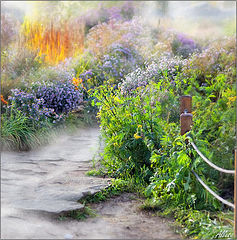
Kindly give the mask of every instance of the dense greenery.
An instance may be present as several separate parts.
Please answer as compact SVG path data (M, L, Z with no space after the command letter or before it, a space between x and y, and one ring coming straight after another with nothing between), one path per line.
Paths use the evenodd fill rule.
M190 145L185 143L185 136L180 136L179 109L179 96L189 94L193 96L193 108L194 120L191 134L194 140L203 153L214 163L227 169L234 169L233 151L235 146L235 106L236 102L234 81L235 77L235 66L227 63L235 54L228 40L225 45L222 41L223 49L211 63L206 68L214 69L215 73L207 76L206 72L196 70L197 59L202 57L202 53L195 55L183 67L175 77L169 74L169 69L162 70L164 78L155 78L144 86L140 86L128 92L122 91L114 86L102 86L93 91L92 95L99 109L98 116L106 145L104 151L103 165L107 167L109 175L118 178L127 179L134 178L136 182L146 186L145 195L150 198L163 208L176 209L179 205L178 218L183 224L188 224L182 219L187 212L195 218L202 218L202 213L195 214L195 210L216 211L224 207L204 189L196 180L190 170L195 170L213 190L228 198L233 200L233 176L224 176L204 163ZM205 235L201 225L196 228L191 224L186 234L190 235L197 234L201 237L214 237L219 230L212 231L209 235ZM220 65L217 71L213 68ZM156 74L162 74L158 70ZM185 211L183 215L179 212ZM191 231L190 227L196 229Z

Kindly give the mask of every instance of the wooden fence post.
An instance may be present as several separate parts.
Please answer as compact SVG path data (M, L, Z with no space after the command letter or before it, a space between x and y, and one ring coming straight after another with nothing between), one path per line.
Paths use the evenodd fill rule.
M192 97L190 96L181 96L180 99L180 117L181 131L181 135L183 135L187 132L191 130L192 121L192 117L193 115L191 114L192 110Z
M235 206L234 211L234 238L237 239L237 158L236 160L237 156L236 157L237 153L237 149L235 149L235 170L234 185L234 208Z
M186 109L187 114L188 113L191 113L192 111L192 97L189 95L185 95L187 96L181 96L180 99L180 114L184 113Z

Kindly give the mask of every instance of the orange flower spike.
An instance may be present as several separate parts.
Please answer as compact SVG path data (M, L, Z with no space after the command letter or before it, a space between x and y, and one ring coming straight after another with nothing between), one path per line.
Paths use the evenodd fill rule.
M7 104L9 103L5 100L4 99L2 94L1 97L1 102L5 103L3 104Z

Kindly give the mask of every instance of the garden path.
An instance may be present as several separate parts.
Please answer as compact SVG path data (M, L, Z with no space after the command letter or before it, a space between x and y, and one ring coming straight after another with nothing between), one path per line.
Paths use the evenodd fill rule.
M84 221L68 220L60 220L59 213L82 208L84 207L77 202L80 198L89 193L97 192L108 185L108 179L86 176L85 172L90 169L92 159L98 149L99 130L96 128L82 129L78 133L61 137L54 143L37 150L28 152L2 152L1 159L1 239L56 239L71 238L75 239L96 238L110 239L121 238L169 238L177 239L177 236L169 229L167 221L164 224L162 219L155 217L148 216L136 210L136 205L139 201L134 199L128 194L110 200L105 203L96 205L95 208L98 214L96 218L90 218Z

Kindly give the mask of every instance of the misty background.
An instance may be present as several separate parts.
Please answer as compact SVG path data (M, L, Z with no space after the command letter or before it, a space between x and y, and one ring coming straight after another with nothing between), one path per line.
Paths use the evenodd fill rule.
M207 38L219 37L221 35L232 35L236 33L236 1L152 1L144 2L128 1L131 3L136 5L136 11L135 15L142 17L147 23L155 27L165 27L174 31L180 31L194 37L197 36ZM125 3L120 1L56 1L1 1L1 12L6 15L14 16L21 24L24 20L24 16L47 18L67 18L82 16L87 14L91 21L96 17L92 14L90 14L90 11L97 9L103 10L104 8L108 8Z

